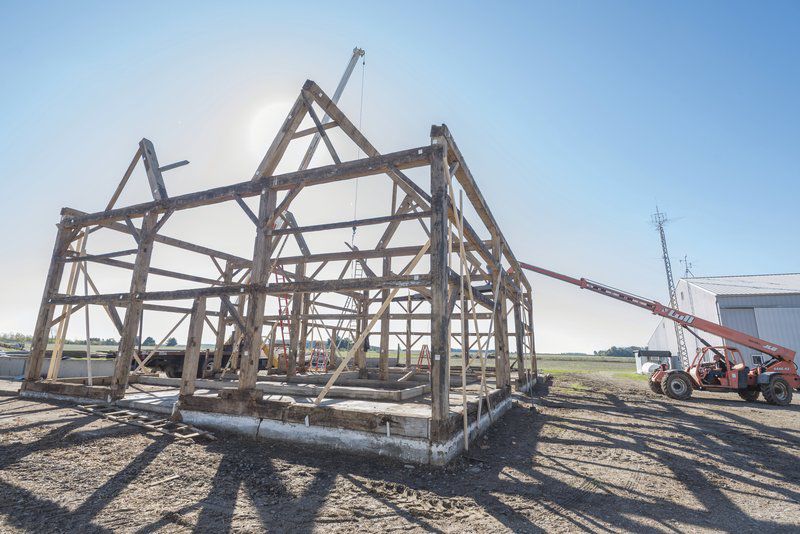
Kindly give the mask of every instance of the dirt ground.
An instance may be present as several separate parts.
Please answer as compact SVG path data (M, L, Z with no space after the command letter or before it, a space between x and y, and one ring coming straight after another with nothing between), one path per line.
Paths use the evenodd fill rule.
M785 408L745 403L734 397L699 392L691 401L679 403L650 393L644 381L565 373L538 394L536 414L522 401L470 451L470 456L440 470L218 434L216 443L184 443L77 412L67 406L0 396L0 532L184 532L188 531L361 532L417 531L456 532L664 531L797 532L800 525L800 401Z

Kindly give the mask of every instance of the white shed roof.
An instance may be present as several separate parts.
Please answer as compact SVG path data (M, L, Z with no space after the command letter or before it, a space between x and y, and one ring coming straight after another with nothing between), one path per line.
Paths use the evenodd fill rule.
M800 273L793 273L789 274L752 275L740 276L702 277L685 279L687 282L706 290L716 295L764 295L787 294L800 294Z

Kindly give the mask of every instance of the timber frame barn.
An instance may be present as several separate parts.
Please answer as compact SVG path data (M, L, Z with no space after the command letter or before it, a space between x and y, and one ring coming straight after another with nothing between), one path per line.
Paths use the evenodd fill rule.
M432 126L429 144L382 155L315 82L305 84L253 177L245 182L174 196L168 195L162 173L185 162L160 167L153 144L145 138L104 211L88 213L65 207L62 211L21 392L23 396L123 404L148 410L132 386L167 385L175 392L167 409L175 418L212 427L237 427L259 436L375 452L411 461L440 464L450 460L510 406L511 383L524 390L536 376L531 288L447 126ZM121 337L112 375L59 379L58 372L70 315L87 305L104 309ZM229 202L252 223L254 242L250 258L162 234L174 213ZM354 180L384 180L392 195L369 203L384 205L388 215L304 226L296 208L310 188ZM157 312L190 319L181 378L158 377L145 366L156 350L136 350L144 315ZM371 227L383 230L376 244L360 249L351 243L334 251L312 253L306 238L312 234ZM151 266L154 249L170 247L195 256L195 262L212 262L216 278ZM102 293L89 275L90 264L131 272L129 291ZM123 207L115 206L133 171L141 160L153 200ZM311 140L297 172L275 173L290 144ZM123 243L121 250L89 252L87 245L94 232L112 235ZM191 283L194 287L168 290L147 290L151 277ZM422 236L416 244L392 244L400 225L407 225ZM334 140L355 144L362 158L343 161ZM369 334L379 339L377 368L369 368L366 341ZM320 140L333 163L309 168ZM204 327L216 336L215 350L200 350ZM48 369L44 366L49 334L57 326L56 342ZM395 365L390 365L394 338L404 347L404 363L398 344ZM81 275L94 293L81 295L77 288ZM278 330L288 329L288 341L280 351ZM287 240L300 251L295 255L282 255ZM422 349L429 362L413 356L429 340ZM465 210L479 220L467 221Z

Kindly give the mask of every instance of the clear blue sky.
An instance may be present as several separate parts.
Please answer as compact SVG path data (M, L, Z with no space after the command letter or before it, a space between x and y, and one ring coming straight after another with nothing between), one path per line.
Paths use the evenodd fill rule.
M648 222L656 204L677 220L668 228L673 261L688 253L697 275L798 272L797 202L800 197L800 33L799 2L567 2L537 3L408 2L375 6L365 2L295 3L279 8L262 3L144 2L4 3L0 29L0 174L4 251L0 265L0 331L32 331L60 207L101 210L143 135L155 141L162 161L192 160L191 170L175 171L170 186L176 193L249 178L303 80L311 77L331 93L352 47L366 48L364 130L382 152L426 144L430 123L448 123L519 259L592 278L660 299L667 298L658 240ZM614 344L645 344L657 320L640 311L530 275L536 289L536 316L539 348L546 351L595 350ZM358 71L341 105L353 116L358 110Z

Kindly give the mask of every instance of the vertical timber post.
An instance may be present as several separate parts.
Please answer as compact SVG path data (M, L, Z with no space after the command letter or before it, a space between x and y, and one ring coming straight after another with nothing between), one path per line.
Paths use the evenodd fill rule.
M274 213L276 206L276 191L270 187L262 189L259 206L258 224L251 270L250 283L255 289L250 292L247 304L247 316L245 321L244 348L240 358L239 375L239 391L250 391L255 389L262 344L262 330L266 297L264 289L269 277L269 262L271 254L271 247L272 229L267 227L267 223Z
M290 339L287 371L287 376L293 376L298 372L302 372L305 363L304 358L300 361L300 355L301 351L299 346L300 342L300 318L303 301L303 293L295 293L292 296L292 306L289 321L289 335ZM295 281L299 282L304 278L305 272L305 265L303 261L296 264L295 273Z
M434 149L431 156L431 219L430 226L431 320L431 396L432 404L431 441L443 440L442 429L449 415L449 372L448 368L449 350L448 262L448 203L447 186L449 175L447 160L447 142L445 136L437 136L432 139Z
M58 292L64 269L63 259L75 234L73 230L64 228L65 219L63 216L58 228L50 265L47 274L45 285L34 332L31 349L26 368L26 381L35 381L39 379L49 336L50 326L56 305L50 304L50 299Z
M113 399L121 399L124 395L128 382L136 339L143 308L141 293L146 290L146 285L153 248L154 232L157 221L157 212L149 211L143 216L141 228L139 232L139 244L133 269L129 300L123 326L118 353L115 363L115 369L111 384L111 394Z
M358 339L367 326L367 319L369 307L369 291L364 291L360 300L358 298L356 308L360 318L356 320L356 330L353 340ZM365 343L361 343L355 355L356 365L359 370L359 378L366 378L368 375L366 353Z
M389 329L390 325L389 314L390 305L384 312L381 317L380 328L380 345L379 368L379 380L388 380L389 375L388 370L389 344ZM391 258L387 256L383 258L383 267L382 276L386 277L391 275ZM384 301L389 297L390 289L382 290L381 300Z
M515 298L513 305L513 310L515 326L515 339L517 358L517 382L519 387L524 386L527 379L527 376L525 371L524 354L525 343L524 340L525 335L523 326L521 305L522 293L520 292Z
M406 350L405 359L407 368L411 366L411 334L412 322L411 315L412 311L411 302L410 291L407 297L406 309L407 313L405 338L406 340Z
M199 363L203 329L206 310L206 299L202 297L194 299L190 320L184 358L180 391L180 396L193 395L195 390L195 384Z
M492 267L492 274L500 277L499 282L499 288L497 292L497 297L498 301L495 305L494 327L495 349L495 363L496 385L497 389L506 389L510 384L510 371L508 353L508 339L507 318L506 291L502 279L502 246L498 237L493 235L492 253L495 261L496 269Z
M220 371L222 366L228 312L226 307L221 298L217 326L217 331L212 369L212 375ZM230 284L232 280L232 265L229 260L226 264L223 276L223 283Z
M531 368L534 379L537 379L538 369L538 365L535 347L535 339L533 323L533 312L532 295L529 291L525 296L527 307L529 335L529 344L531 355Z

